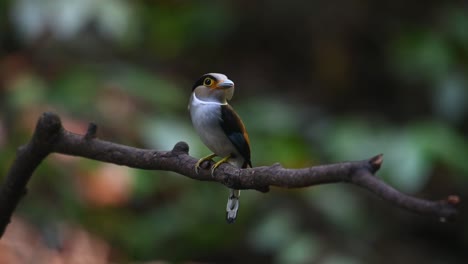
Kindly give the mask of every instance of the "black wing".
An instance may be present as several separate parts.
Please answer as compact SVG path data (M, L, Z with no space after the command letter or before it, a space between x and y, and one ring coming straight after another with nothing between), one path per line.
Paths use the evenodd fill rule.
M250 143L249 138L244 125L238 115L233 109L230 105L226 104L221 106L221 126L224 131L239 153L241 154L245 161L243 168L246 168L248 164L248 166L252 167L250 153Z

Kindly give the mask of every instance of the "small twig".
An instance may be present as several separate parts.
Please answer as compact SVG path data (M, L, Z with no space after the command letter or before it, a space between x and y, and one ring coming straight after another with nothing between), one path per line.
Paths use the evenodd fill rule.
M91 123L88 124L87 132L86 132L85 136L84 136L86 140L90 140L91 139L96 138L97 129L97 125L96 124L91 122Z
M58 153L83 157L91 159L140 169L173 171L190 178L203 181L215 181L236 189L253 189L263 192L268 192L270 185L285 188L299 188L328 183L347 182L365 188L382 198L398 206L417 213L434 216L443 220L455 218L457 211L456 207L460 202L459 196L452 195L442 201L430 201L409 196L402 193L380 180L374 175L382 165L383 155L381 154L366 160L339 163L299 169L288 169L281 167L278 163L271 166L258 167L246 169L239 169L224 163L215 172L214 177L211 176L210 171L205 169L196 174L194 168L197 159L188 155L189 148L186 142L178 142L171 151L159 151L135 148L106 141L95 138L97 126L91 123L88 128L86 135L82 136L64 130L58 115L51 113L44 113L39 119L34 133L30 142L19 148L16 158L11 167L0 190L0 235L2 235L19 201L26 191L26 185L37 166L51 153ZM205 167L213 165L207 162Z

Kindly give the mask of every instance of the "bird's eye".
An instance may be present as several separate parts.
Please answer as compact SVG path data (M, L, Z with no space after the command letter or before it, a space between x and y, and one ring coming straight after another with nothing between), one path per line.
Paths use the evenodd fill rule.
M211 86L213 82L214 81L210 78L206 78L204 81L204 85L207 86Z

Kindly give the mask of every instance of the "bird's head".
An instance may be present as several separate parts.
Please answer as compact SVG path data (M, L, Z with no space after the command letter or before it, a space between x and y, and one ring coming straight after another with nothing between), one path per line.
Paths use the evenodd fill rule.
M223 74L217 73L208 73L201 76L193 85L192 92L195 93L196 97L202 100L207 101L217 102L224 103L232 98L234 91L234 83Z

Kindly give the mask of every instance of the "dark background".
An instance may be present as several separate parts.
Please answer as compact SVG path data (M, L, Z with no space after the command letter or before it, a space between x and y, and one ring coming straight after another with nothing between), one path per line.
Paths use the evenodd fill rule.
M0 175L5 175L15 155L16 148L28 141L41 112L57 111L68 130L83 134L90 120L98 124L100 138L138 147L167 150L180 140L188 142L193 156L201 157L209 153L194 132L186 109L192 84L201 74L221 71L236 83L236 92L231 103L243 118L251 137L253 166L269 165L280 161L284 167L296 168L340 161L364 159L384 152L384 164L378 176L403 192L429 199L442 199L451 194L459 194L462 200L461 213L455 222L446 223L402 210L357 187L344 184L323 185L299 190L272 189L267 195L252 191L243 191L238 220L234 225L226 225L224 218L227 189L221 185L194 181L173 173L137 170L68 156L52 155L37 170L6 234L0 242L0 263L148 263L152 261L182 261L223 263L468 263L468 220L463 207L467 199L468 183L468 5L462 1L373 1L365 0L297 1L140 1L4 0L0 2Z

